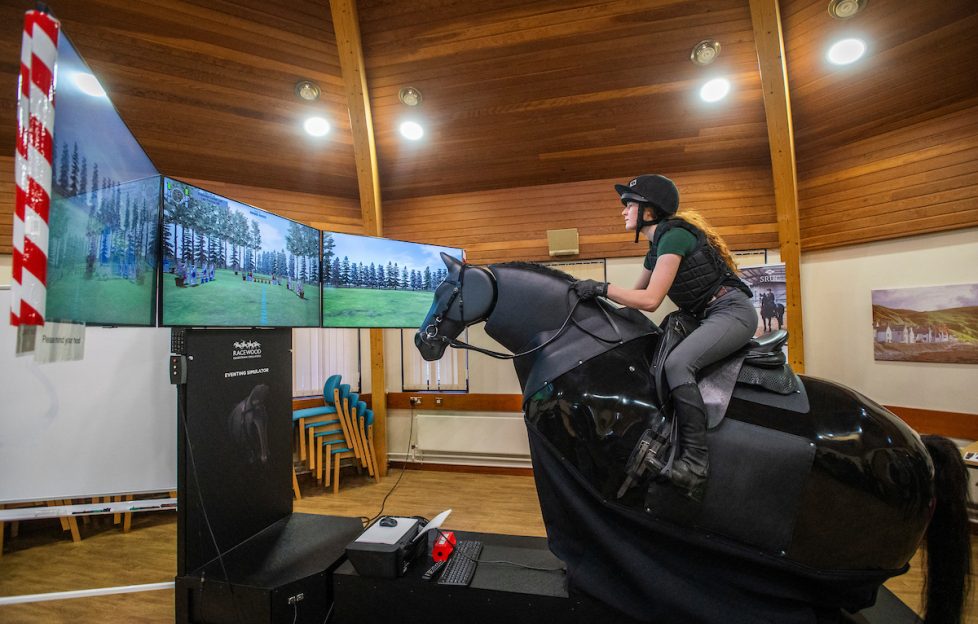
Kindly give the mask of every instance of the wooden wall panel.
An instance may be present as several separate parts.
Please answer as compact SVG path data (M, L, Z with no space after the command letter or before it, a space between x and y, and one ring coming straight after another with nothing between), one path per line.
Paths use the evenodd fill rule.
M465 248L469 262L480 264L515 260L546 261L555 259L549 256L546 235L548 229L578 228L580 237L580 254L565 259L584 259L637 256L645 253L646 245L633 243L633 234L625 233L620 204L613 189L613 184L628 182L625 176L619 178L384 201L385 237ZM681 208L699 211L717 228L734 250L777 247L777 227L770 167L668 173L676 182L681 192Z
M805 158L798 163L802 243L804 249L819 249L978 225L978 97L966 108L955 107L945 114L916 122L899 129L861 139Z

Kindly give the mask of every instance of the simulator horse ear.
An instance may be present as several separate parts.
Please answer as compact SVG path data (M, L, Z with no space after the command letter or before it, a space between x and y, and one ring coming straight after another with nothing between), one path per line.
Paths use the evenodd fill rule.
M457 270L461 268L462 262L450 255L443 252L440 253L442 259L450 273L453 269L453 268Z

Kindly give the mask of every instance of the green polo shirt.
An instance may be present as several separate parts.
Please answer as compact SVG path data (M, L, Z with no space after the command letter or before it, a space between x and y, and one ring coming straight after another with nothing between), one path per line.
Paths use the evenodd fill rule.
M695 235L689 231L681 227L674 227L663 235L658 244L658 256L669 254L674 254L684 257L696 249L697 240ZM644 261L644 267L648 270L653 270L655 259L651 257L651 248Z

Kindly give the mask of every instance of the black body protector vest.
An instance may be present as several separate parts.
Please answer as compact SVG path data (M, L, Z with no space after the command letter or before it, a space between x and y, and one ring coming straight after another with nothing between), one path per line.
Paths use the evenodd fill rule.
M651 242L648 256L653 270L658 255L657 250L658 244L664 234L675 227L679 227L688 231L696 237L696 249L682 258L676 277L667 294L672 301L681 309L699 317L713 296L722 285L739 289L749 297L753 295L748 286L736 276L723 259L719 252L710 244L704 232L695 226L680 218L670 218L659 223Z

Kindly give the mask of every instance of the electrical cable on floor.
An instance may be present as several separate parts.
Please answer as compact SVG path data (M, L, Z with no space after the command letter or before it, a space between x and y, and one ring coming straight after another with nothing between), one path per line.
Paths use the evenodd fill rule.
M365 521L364 526L369 526L375 521L382 516L387 501L403 477L407 469L408 459L412 446L413 432L413 428L415 416L415 411L412 404L410 426L408 440L408 446L405 453L404 461L401 472L397 480L385 496L382 502L381 507L378 513Z

